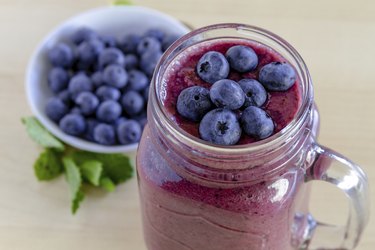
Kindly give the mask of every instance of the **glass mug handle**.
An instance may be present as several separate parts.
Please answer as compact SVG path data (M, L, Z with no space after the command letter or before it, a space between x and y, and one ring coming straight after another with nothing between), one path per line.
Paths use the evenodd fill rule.
M318 180L327 182L333 184L343 191L349 200L349 214L347 222L345 226L340 226L330 225L317 221L310 217L305 232L310 232L305 234L304 245L301 249L308 249L312 250L325 249L354 249L357 245L361 235L369 219L369 189L366 175L361 168L346 158L331 150L317 144L314 144L311 151L313 158L313 163L311 167L307 169L305 178L307 182Z

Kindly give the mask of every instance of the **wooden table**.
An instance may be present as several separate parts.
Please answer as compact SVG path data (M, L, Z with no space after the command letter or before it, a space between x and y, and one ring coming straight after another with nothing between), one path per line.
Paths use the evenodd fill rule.
M136 182L135 178L118 188L117 192L107 195L91 192L76 216L69 214L69 195L65 181L61 178L51 183L38 183L33 174L32 165L40 150L27 136L20 122L20 117L31 114L24 92L24 78L27 61L39 41L56 25L71 16L87 9L108 4L108 1L98 0L32 0L0 0L0 32L1 36L0 59L0 164L2 171L0 175L0 250L11 250L79 250L83 249L98 250L145 250L142 235ZM139 0L134 3L163 11L189 23L196 27L219 22L243 22L263 27L273 31L288 40L301 53L309 67L315 86L315 97L321 112L321 143L335 149L361 165L368 175L370 183L375 183L374 153L375 149L375 68L374 64L375 48L375 1L360 1L319 0L311 1L277 1L244 0L224 1L207 0L171 1ZM347 213L346 202L342 194L330 185L316 184L314 188L312 211L319 219L335 223L343 223ZM358 249L373 250L375 245L375 221L371 219Z

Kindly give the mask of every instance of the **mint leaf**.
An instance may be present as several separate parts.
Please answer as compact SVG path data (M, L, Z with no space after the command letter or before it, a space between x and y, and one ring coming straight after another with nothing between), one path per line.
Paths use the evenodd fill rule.
M132 2L129 0L114 0L113 3L113 5L132 5Z
M26 118L22 118L23 125L24 124L25 124L27 132L32 139L37 143L43 147L50 148L54 148L60 151L63 151L65 147L63 143L61 142L45 129L41 123L34 117L24 117Z
M80 190L76 193L76 194L75 198L72 201L72 205L70 206L72 206L71 210L72 208L72 212L74 215L77 211L79 207L81 202L83 201L85 197L84 193Z
M102 177L100 180L100 187L101 187L108 192L113 192L115 189L115 185L110 178L106 177Z
M87 180L90 183L95 186L98 186L100 181L100 177L103 170L102 163L96 160L91 160L84 162L80 167L82 175L86 181Z
M96 153L84 151L76 151L72 153L72 157L77 164L81 165L86 161L93 160L97 160L103 164L103 175L108 177L116 184L121 183L129 179L133 176L133 169L130 162L130 159L126 156L122 154L112 154Z
M75 163L72 158L68 157L64 157L63 160L62 159L65 169L65 171L66 179L68 183L72 202L71 209L72 209L72 213L75 214L78 209L80 204L83 200L84 199L84 195L81 189L82 180L80 171L78 167Z
M60 175L63 169L61 161L61 155L57 152L52 149L47 148L41 153L36 161L35 160L34 167L34 172L36 176L39 181L51 180Z

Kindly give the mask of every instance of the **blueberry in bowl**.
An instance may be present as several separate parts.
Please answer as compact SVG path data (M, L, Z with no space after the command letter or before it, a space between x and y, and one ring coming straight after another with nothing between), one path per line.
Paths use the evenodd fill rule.
M130 153L136 150L146 119L146 112L149 87L153 71L162 54L173 41L190 31L177 20L164 14L151 9L135 6L101 7L81 14L66 21L49 34L37 48L29 62L26 79L26 88L28 100L33 112L40 122L53 134L66 143L77 148L94 152L113 153L117 152Z

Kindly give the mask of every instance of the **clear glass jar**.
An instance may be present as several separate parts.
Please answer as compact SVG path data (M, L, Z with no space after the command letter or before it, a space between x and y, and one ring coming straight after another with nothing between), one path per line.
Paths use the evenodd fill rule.
M242 250L341 249L353 249L357 244L368 218L368 189L366 176L360 168L345 158L317 144L316 139L319 127L319 116L314 104L311 79L307 68L297 51L283 39L263 29L241 24L220 24L199 29L188 34L179 40L165 53L155 71L151 85L148 112L148 124L145 128L137 153L137 166L145 240L149 250ZM250 144L226 147L213 146L183 131L170 119L160 100L164 90L162 85L167 67L176 60L176 55L202 41L236 38L249 39L270 47L281 55L293 65L301 81L302 103L294 120L281 131L264 140ZM308 211L310 184L312 180L321 180L329 182L341 188L350 199L350 214L346 227L330 226L317 222Z

